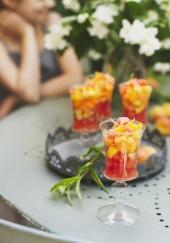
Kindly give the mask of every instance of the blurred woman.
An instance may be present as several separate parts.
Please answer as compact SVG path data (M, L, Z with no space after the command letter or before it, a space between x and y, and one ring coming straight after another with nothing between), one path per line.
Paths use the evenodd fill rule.
M59 16L51 11L54 6L54 0L0 0L0 118L6 116L15 106L19 102L31 103L33 104L39 102L42 98L58 96L66 94L71 84L81 82L82 78L82 73L80 64L73 50L71 49L66 50L62 56L58 56L54 53L43 48L43 42L45 30L50 24L54 24L61 20Z

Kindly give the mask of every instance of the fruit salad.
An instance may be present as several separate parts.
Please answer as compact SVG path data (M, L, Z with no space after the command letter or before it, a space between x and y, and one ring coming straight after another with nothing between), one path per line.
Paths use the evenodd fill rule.
M123 107L125 117L126 116L130 118L131 119L135 118L137 120L145 124L147 123L147 108L149 101L150 96L152 91L152 89L151 85L149 85L147 81L143 79L133 79L120 85L120 91Z
M170 135L170 103L164 103L161 105L157 105L152 108L150 112L150 115L151 119L155 124L155 128L163 135Z
M73 130L80 132L94 132L98 130L99 126L99 121L100 123L99 116L97 110L98 105L99 101L100 92L98 88L96 87L87 86L83 85L77 85L70 89L70 95L72 103L74 117L73 122Z
M98 87L100 91L100 98L99 96L100 101L98 105L98 110L101 121L102 120L106 119L111 117L112 111L112 96L115 83L115 82L114 78L110 75L105 73L97 72L93 75L94 76L89 77L86 83L87 86L91 86Z
M142 135L144 130L144 126L142 123L135 120L131 120L126 117L118 118L114 123L110 129L102 129L103 132L105 148L106 158L106 165L104 171L104 176L112 180L121 181L126 181L134 179L138 176L137 169L137 152L140 145ZM102 122L100 127L102 128Z

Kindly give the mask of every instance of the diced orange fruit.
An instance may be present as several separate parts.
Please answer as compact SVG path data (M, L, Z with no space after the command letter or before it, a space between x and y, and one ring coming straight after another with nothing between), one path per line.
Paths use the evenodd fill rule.
M138 163L143 164L145 163L150 156L156 153L156 149L153 147L145 145L144 145L140 147L137 152Z
M137 82L141 85L147 85L148 83L148 81L144 79L138 79Z
M155 126L156 128L161 134L166 135L170 135L170 118L166 117L163 117L159 118L156 122Z
M114 133L110 131L109 133L108 131L108 133L104 135L104 141L106 145L106 146L110 146L110 145L114 144L115 137L115 133Z

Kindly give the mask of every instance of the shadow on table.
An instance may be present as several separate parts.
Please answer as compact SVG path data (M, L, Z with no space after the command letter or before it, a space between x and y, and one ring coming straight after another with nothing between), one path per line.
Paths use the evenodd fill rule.
M15 208L11 207L1 198L0 199L0 218L5 220L9 221L22 225L34 228L36 227L33 225L21 215L19 214Z

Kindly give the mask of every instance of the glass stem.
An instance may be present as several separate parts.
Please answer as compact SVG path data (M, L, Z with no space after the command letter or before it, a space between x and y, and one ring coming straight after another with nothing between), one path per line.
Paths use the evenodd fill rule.
M100 140L100 136L99 134L95 132L94 133L90 133L86 132L88 133L81 133L80 136L80 145L84 148L86 149L92 146L97 144Z
M117 181L113 183L113 195L115 200L114 204L115 202L116 211L115 209L116 213L114 216L119 222L119 220L122 221L125 215L124 216L123 205L126 196L125 196L127 189L126 191L127 187L127 183L122 181Z

